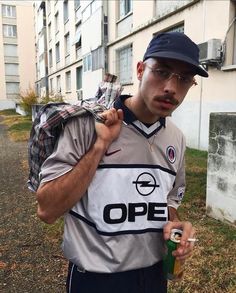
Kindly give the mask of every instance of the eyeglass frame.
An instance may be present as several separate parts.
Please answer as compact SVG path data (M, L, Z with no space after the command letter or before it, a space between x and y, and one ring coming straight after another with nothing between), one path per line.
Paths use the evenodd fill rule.
M162 81L167 81L171 80L175 75L177 78L178 82L181 82L181 78L183 83L183 80L184 76L180 74L173 72L172 72L168 70L157 68L155 69L150 66L146 63L145 62L145 66L150 69L152 73L160 73L161 71L169 74L169 76L167 77L162 76L158 76L158 78ZM194 85L194 86L198 85L198 84L193 76L191 82L189 79L189 84L179 83L180 86L185 86L189 88Z

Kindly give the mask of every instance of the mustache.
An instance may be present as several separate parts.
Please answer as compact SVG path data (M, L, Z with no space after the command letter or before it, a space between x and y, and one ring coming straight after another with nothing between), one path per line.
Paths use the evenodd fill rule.
M154 101L164 102L168 102L174 105L179 105L179 101L175 99L172 95L164 95L162 96L156 96L154 99Z

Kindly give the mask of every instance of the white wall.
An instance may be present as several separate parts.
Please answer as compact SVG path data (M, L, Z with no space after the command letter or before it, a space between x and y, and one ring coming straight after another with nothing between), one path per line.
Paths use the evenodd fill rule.
M207 214L217 219L230 222L234 224L236 223L236 184L235 180L236 176L236 123L236 112L234 113L219 113L211 115L210 124L210 141L208 159L207 186L206 208Z

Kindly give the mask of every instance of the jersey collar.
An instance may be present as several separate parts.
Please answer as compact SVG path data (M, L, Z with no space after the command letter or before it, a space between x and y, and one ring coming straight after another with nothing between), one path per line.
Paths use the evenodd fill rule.
M126 124L130 124L138 120L134 113L127 107L125 106L124 102L126 99L131 97L131 95L121 95L119 98L118 97L114 103L114 108L117 109L122 109L124 114L124 121ZM159 120L159 126L165 126L166 121L165 118L161 117Z

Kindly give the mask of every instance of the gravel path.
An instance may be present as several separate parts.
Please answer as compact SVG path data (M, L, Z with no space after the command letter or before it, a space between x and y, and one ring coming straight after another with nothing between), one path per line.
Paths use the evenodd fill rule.
M27 175L27 147L26 142L22 142L18 143L10 141L7 135L5 126L1 122L2 118L0 115L0 292L5 293L36 293L41 292L54 293L60 293L65 292L66 268L66 262L63 257L60 248L61 236L55 237L50 236L46 231L45 226L36 216L36 207L35 194L30 192L26 187Z

